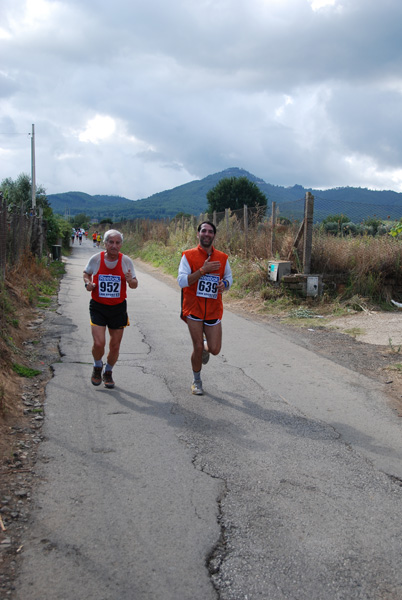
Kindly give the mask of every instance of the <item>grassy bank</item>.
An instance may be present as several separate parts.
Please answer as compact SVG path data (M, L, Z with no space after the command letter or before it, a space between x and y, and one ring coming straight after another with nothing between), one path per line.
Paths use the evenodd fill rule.
M28 339L34 339L34 332L27 327L28 323L37 317L37 310L41 308L48 308L53 297L57 292L60 279L65 270L64 264L60 261L48 263L47 259L40 260L30 255L25 255L17 265L7 270L5 278L0 284L0 368L5 376L0 386L0 418L6 418L15 415L17 410L20 397L17 392L18 388L16 378L21 377L21 373L30 374L29 358L25 345Z
M321 312L325 310L337 312L350 306L355 310L367 305L380 307L387 310L394 310L390 300L390 284L402 286L402 242L390 236L335 237L316 231L313 238L311 273L342 276L345 282L340 291L325 289L321 297L314 299L295 296L281 286L272 284L268 277L268 262L271 258L269 248L270 237L264 227L258 227L248 236L246 249L238 231L231 237L218 227L216 243L218 248L228 253L235 283L229 293L230 298L240 300L250 299L263 312L275 313L301 306L315 307ZM134 233L126 230L124 246L125 251L161 269L172 276L176 276L182 252L196 244L196 232L194 228L176 229L162 222L149 222L146 230ZM285 258L291 251L296 229L287 227L279 229L275 241L277 250L275 259ZM293 252L292 266L295 271L299 270L301 257Z

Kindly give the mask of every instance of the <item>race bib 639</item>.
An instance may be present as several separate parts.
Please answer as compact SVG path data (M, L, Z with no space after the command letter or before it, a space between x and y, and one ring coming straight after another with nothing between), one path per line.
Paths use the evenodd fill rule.
M216 299L218 295L218 286L220 278L220 275L205 274L198 280L197 291L197 296L200 297L212 299Z

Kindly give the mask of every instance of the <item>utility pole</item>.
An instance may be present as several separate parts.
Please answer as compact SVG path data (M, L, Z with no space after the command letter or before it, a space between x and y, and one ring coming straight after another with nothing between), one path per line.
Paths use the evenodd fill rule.
M32 210L35 215L36 208L36 184L35 161L35 135L34 124L32 124L31 147L31 182L32 190L31 188L32 198Z

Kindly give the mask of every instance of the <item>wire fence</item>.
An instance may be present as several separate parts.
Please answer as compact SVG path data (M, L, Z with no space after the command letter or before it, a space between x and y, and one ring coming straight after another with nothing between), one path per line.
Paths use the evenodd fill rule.
M330 216L335 215L342 215L350 222L357 224L361 224L374 219L384 221L398 221L402 216L402 206L399 198L396 199L394 203L382 204L367 201L367 202L346 201L341 198L337 198L329 199L315 194L314 199L314 223L319 224ZM277 216L283 220L300 221L304 218L304 197L293 201L276 203L276 208ZM272 204L267 210L267 214L271 216Z
M193 245L198 224L203 221L210 221L216 226L219 240L219 248L231 255L247 256L262 259L285 252L290 252L299 224L295 221L288 221L283 225L280 219L273 228L269 209L260 207L256 208L245 207L238 210L228 210L214 214L203 213L198 216L180 216L179 218L154 220L150 219L137 219L114 224L113 227L121 230L126 234L139 236L140 244L151 240L167 245L175 245L181 248Z
M46 222L42 219L41 215L31 214L27 214L23 205L19 207L13 206L8 206L6 200L0 191L0 280L4 280L7 268L13 267L17 265L24 254L29 253L39 257L42 256L45 236Z
M349 222L359 224L374 219L382 221L394 221L399 220L402 216L402 206L397 204L386 204L382 205L377 203L372 203L348 202L338 199L331 200L323 198L319 196L315 196L314 203L314 222L319 223L331 215L343 215L348 218Z
M7 207L6 202L3 196L2 192L0 192L0 279L3 280L5 275L6 263L7 236Z
M402 216L402 206L399 199L393 204L380 204L372 202L363 203L343 200L338 198L332 199L316 196L314 198L314 214L313 221L316 226L333 215L342 216L344 221L361 224L374 220L385 222L390 222L398 221ZM251 224L256 219L261 222L272 220L272 210L275 205L276 221L282 224L300 223L303 219L305 208L305 197L293 201L268 204L266 208L248 208L248 213ZM200 218L206 218L219 224L226 218L227 211L215 213L215 222L213 213L201 213ZM230 215L235 216L240 223L244 223L244 209L230 210ZM179 218L185 221L197 219L197 217L183 217ZM174 221L177 219L169 219Z
M314 198L314 223L319 224L332 215L341 215L350 222L360 224L373 220L387 221L390 222L399 220L402 216L402 205L397 203L391 204L366 203L346 201L339 199L328 199L316 195ZM300 222L304 219L305 197L294 201L275 203L276 217L282 223L287 221L294 222ZM272 204L267 206L265 215L268 220L272 217ZM241 218L241 211L233 211L237 216Z
M227 209L223 212L203 213L198 216L181 215L172 219L167 218L158 220L138 219L113 224L127 232L139 235L142 243L150 240L183 248L194 243L196 228L200 222L207 220L215 224L218 233L219 247L228 254L257 259L277 259L291 261L295 269L302 272L308 269L308 254L319 242L320 236L375 236L387 234L392 226L401 216L402 207L396 205L382 205L371 203L351 203L336 199L330 200L306 193L306 197L295 201L274 203L266 207L251 208L246 206L242 209L236 210ZM305 218L308 196L312 201L313 210L307 222ZM324 226L323 220L330 216L342 217ZM373 225L372 221L377 221L377 226ZM354 220L358 225L353 225Z

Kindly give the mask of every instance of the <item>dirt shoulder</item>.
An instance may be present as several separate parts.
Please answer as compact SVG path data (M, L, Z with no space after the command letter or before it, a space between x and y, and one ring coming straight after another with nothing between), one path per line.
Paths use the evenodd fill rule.
M13 341L18 361L40 371L38 375L31 379L19 377L9 369L2 385L3 392L8 399L0 420L0 597L13 598L15 575L24 551L23 542L26 530L29 526L31 496L37 481L36 465L38 448L43 438L41 431L45 415L44 408L46 384L52 376L52 366L59 358L58 346L62 326L57 311L57 297L45 311L22 306L18 316L20 323ZM295 343L353 370L383 383L391 405L396 411L396 415L402 416L402 368L397 367L402 363L402 351L398 348L402 341L402 313L361 312L340 318L327 317L321 321L305 319L299 319L291 325L284 316L273 316L262 313L259 301L232 300L227 296L225 306L240 315L267 323ZM138 267L165 281L169 285L176 287L177 283L175 279L136 259Z
M23 542L26 530L29 525L31 497L37 478L36 468L38 447L43 439L42 428L45 416L44 411L45 387L52 375L51 365L59 359L58 342L58 332L53 325L57 303L55 298L52 306L43 311L24 306L20 307L15 316L19 322L18 328L14 330L6 362L4 358L4 347L0 358L2 373L1 391L2 397L2 409L0 415L0 598L13 598L15 575L23 555ZM31 378L21 377L11 369L10 360L37 371L37 375Z

